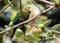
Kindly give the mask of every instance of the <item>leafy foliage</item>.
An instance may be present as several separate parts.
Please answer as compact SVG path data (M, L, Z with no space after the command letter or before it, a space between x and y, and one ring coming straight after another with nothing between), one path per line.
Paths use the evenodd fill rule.
M40 0L13 0L15 1L11 0L1 0L0 3L0 10L4 9L5 7L11 3L10 7L9 5L8 8L6 10L5 9L1 15L0 13L0 30L4 32L4 30L7 30L11 28L12 27L13 27L18 26L16 28L13 28L9 31L4 34L3 33L3 37L0 38L0 40L4 39L4 36L6 38L5 35L6 36L12 39L12 42L13 41L17 41L19 43L24 42L22 43L26 42L31 43L36 43L34 42L38 43L40 42L43 43L50 43L48 42L53 43L57 42L54 40L58 38L55 37L59 37L60 39L60 23L59 25L60 21L59 18L60 20L60 8L55 6L54 8L49 11L46 11L48 12L41 14L43 15L38 15L39 14L40 14L45 10L48 8L49 8L50 5L47 4L47 5L42 2L38 1ZM36 17L36 18L29 22L20 26L19 24L21 23L21 24L26 22L27 19L27 21L35 16L37 15L39 16ZM48 0L46 1L52 2L56 4L59 4L60 2L59 0ZM10 2L14 1L13 2L13 3ZM11 35L12 33L13 35L13 36ZM16 25L18 24L19 26ZM19 2L21 1L21 3ZM12 38L10 37L12 36Z

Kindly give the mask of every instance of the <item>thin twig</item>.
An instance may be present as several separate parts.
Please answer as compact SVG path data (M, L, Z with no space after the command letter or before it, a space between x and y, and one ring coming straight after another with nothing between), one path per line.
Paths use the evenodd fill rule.
M21 0L20 1L20 13L22 16L22 4Z
M56 4L45 0L38 0L41 2L45 4L52 5Z
M49 40L52 40L56 38L53 37L48 37L50 38L45 38L38 40L40 41L47 40L45 41Z
M33 4L41 10L41 12L42 12L41 8L32 0L31 0Z
M55 5L55 7L60 7L60 4L58 4L51 2L44 0L38 0L41 2L49 5L53 5L51 6Z
M15 0L12 0L9 4L4 7L0 12L0 15L3 11L4 13L4 10L8 8Z
M1 34L5 33L13 29L18 27L31 21L37 17L38 16L49 11L55 7L56 6L51 6L51 7L45 10L41 13L27 20L16 25L12 27L7 30L5 30L1 32L0 33Z

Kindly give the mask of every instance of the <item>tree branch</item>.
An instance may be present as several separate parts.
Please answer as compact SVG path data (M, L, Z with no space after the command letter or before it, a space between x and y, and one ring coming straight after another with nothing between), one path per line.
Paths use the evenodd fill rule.
M20 12L22 16L22 4L21 0L20 1Z
M53 5L51 6L55 5L55 7L60 7L60 4L58 4L51 2L44 0L38 0L41 2L46 4Z
M4 12L4 10L8 8L15 0L12 0L9 4L4 7L0 12L0 14Z

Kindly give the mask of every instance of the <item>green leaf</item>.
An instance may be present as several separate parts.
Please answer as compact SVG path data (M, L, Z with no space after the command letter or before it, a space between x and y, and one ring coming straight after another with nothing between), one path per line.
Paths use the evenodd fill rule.
M26 40L29 41L34 41L35 40L33 35L29 34L26 34L25 37Z
M25 25L26 28L26 32L29 32L31 30L31 26L29 25Z
M9 4L9 1L8 0L4 0L6 4Z
M50 0L53 2L59 4L60 2L60 0Z
M15 40L23 40L24 39L24 35L21 29L17 29L15 34L13 38Z

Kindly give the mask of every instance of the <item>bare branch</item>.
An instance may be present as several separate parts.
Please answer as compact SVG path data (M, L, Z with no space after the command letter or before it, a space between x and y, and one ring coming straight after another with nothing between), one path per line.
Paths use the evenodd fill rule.
M15 0L13 0L1 10L0 13L4 12L4 10L8 8Z
M20 12L22 16L22 4L21 0L20 1Z
M53 5L51 6L55 5L55 7L60 7L60 4L58 4L51 2L44 0L38 0L41 2L46 4Z

